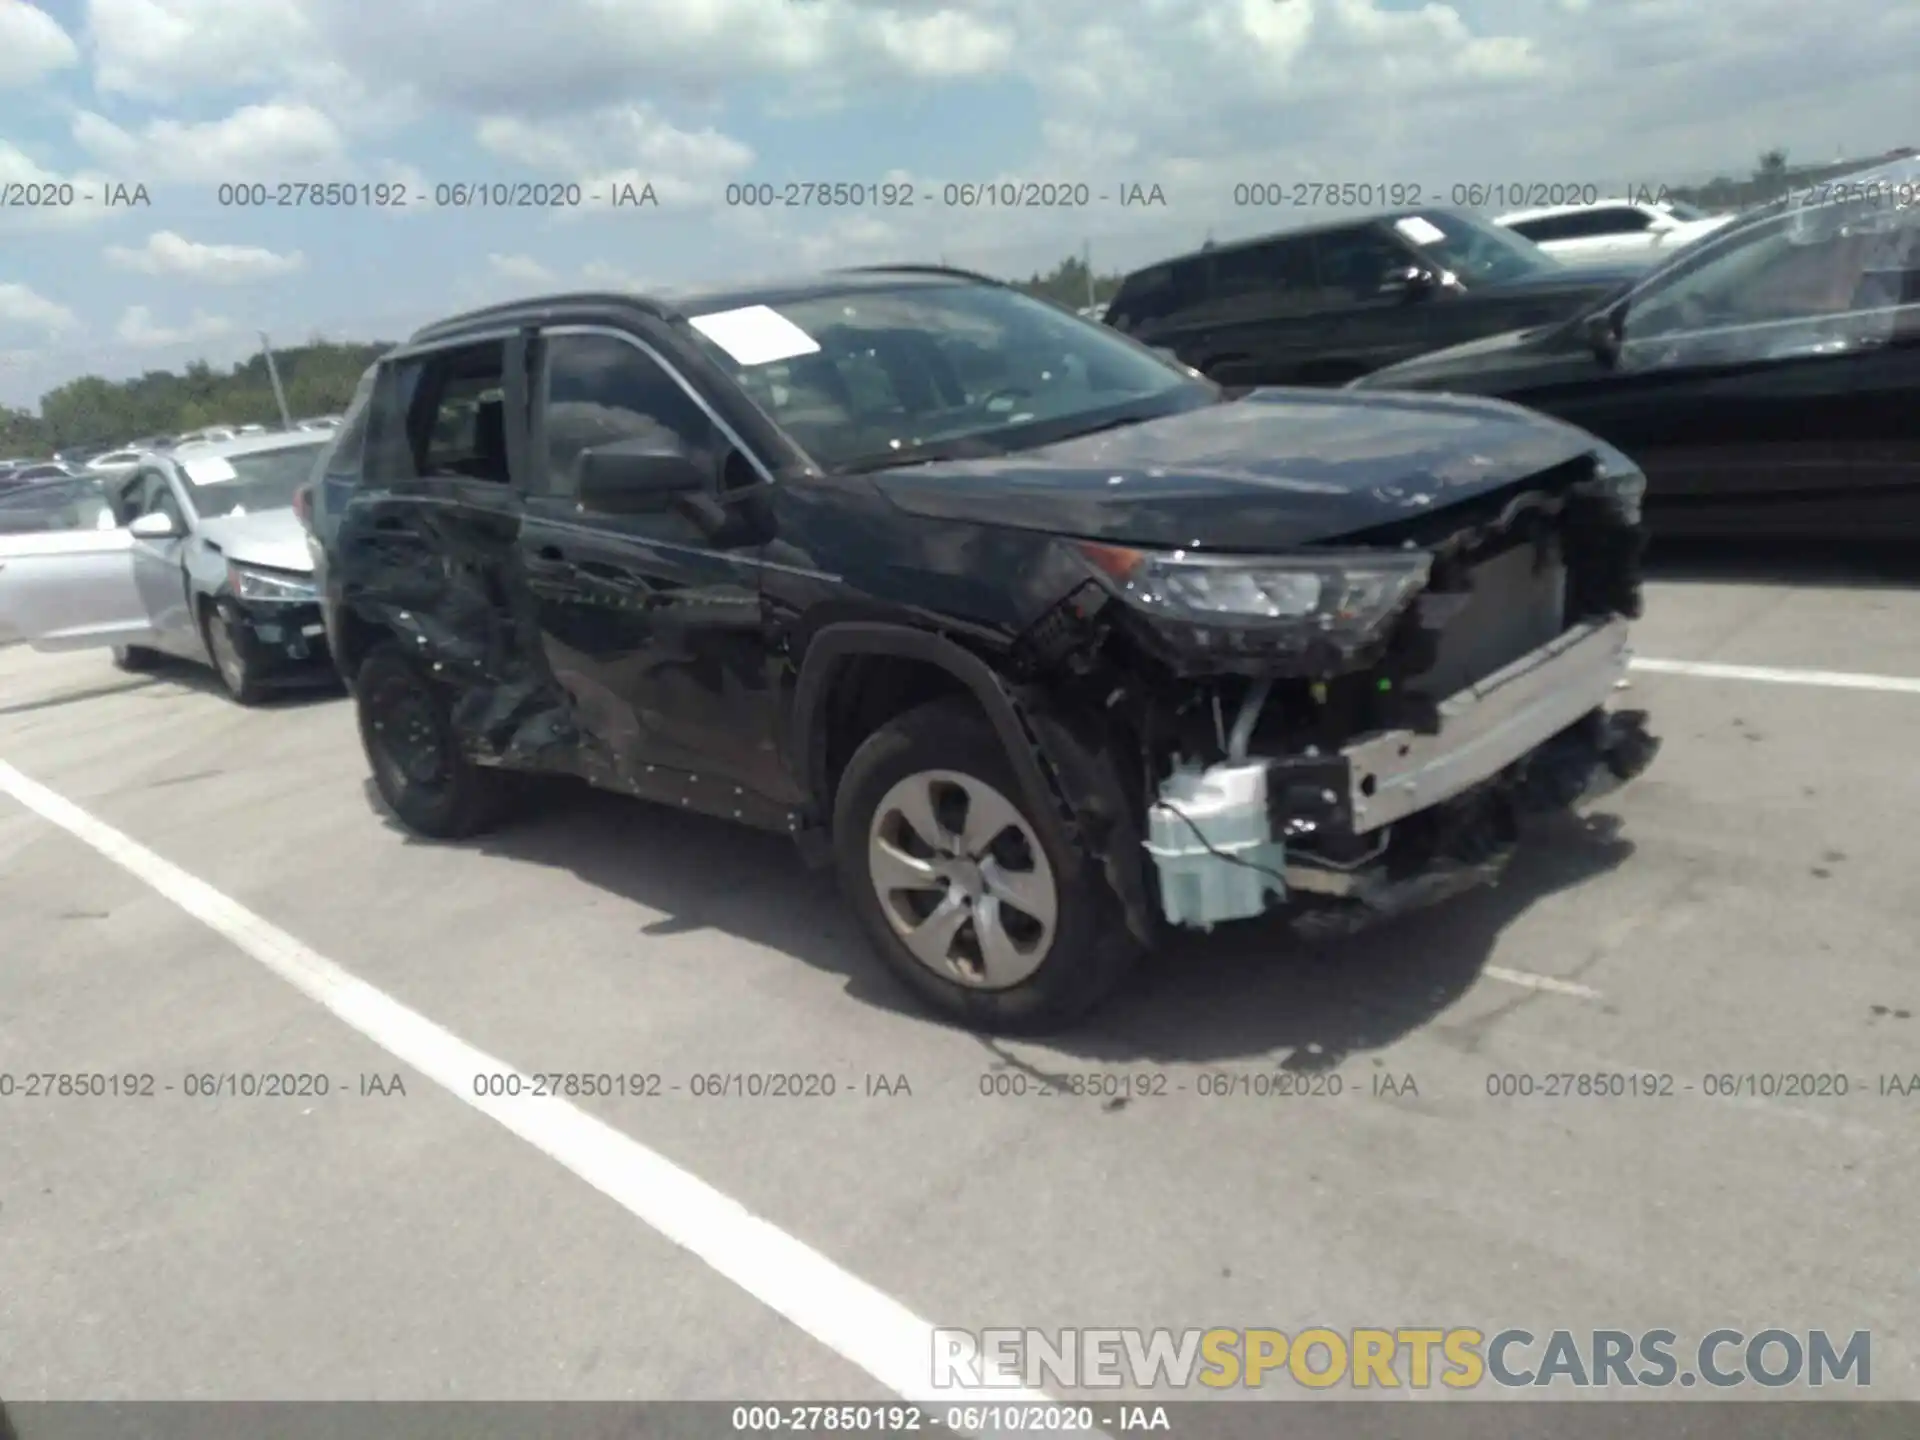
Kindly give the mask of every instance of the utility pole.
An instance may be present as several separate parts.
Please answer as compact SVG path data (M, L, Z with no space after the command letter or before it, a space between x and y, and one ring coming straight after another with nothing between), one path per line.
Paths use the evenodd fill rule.
M265 331L258 331L264 356L280 414L283 430L292 431L293 423L277 369L269 337Z

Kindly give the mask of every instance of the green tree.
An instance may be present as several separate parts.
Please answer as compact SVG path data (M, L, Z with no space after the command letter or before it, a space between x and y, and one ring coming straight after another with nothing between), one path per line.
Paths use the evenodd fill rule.
M216 424L278 424L280 417L264 358L255 354L223 374L204 360L190 361L181 372L157 370L121 382L88 375L67 382L41 396L38 414L0 408L0 455L45 454L64 447L83 444L117 444L153 435L168 435ZM388 342L349 343L318 340L274 353L294 418L342 411L364 370L392 345Z

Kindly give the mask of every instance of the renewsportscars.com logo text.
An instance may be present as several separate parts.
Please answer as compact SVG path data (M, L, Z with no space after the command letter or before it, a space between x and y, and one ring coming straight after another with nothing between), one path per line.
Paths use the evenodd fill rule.
M1320 1390L1341 1386L1363 1389L1607 1387L1869 1386L1871 1373L1871 1332L1855 1330L1840 1344L1826 1331L1716 1329L1690 1344L1670 1330L1555 1330L1542 1335L1514 1327L1490 1333L1467 1328L1311 1328L1289 1333L1274 1329L937 1329L933 1337L934 1388L1006 1388L1249 1389L1290 1384Z

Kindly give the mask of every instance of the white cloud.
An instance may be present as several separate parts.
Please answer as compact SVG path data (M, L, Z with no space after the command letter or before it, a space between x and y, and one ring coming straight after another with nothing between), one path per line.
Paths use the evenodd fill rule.
M96 88L102 92L165 100L184 94L244 86L271 86L282 78L299 55L310 52L314 37L302 0L88 0L88 33L94 54Z
M141 247L108 246L104 252L110 263L141 274L178 276L208 283L243 283L290 274L304 268L305 258L301 252L282 254L260 247L193 242L173 231L162 231L151 234Z
M622 268L602 261L593 261L582 267L580 274L581 284L592 288L628 292L644 292L657 287L653 283Z
M0 327L23 330L37 330L50 337L61 335L79 328L79 319L72 310L40 294L26 285L17 283L0 283Z
M633 104L610 107L570 119L540 122L513 116L490 116L480 122L475 135L481 147L546 179L580 182L589 206L597 195L603 205L628 186L638 195L650 184L660 205L712 203L722 198L726 181L744 171L755 159L752 148L710 127L696 131L682 130L664 121L648 106Z
M48 169L19 148L0 139L0 185L18 200L0 209L0 232L56 228L92 223L123 212L110 209L101 201L110 180L94 171L64 174Z
M73 138L97 160L128 181L149 184L175 182L213 185L228 182L340 177L346 166L343 137L335 123L319 110L306 104L274 102L246 106L218 120L198 124L158 118L133 131L121 127L92 112L82 112L73 120Z
M79 57L78 47L64 29L43 10L21 0L10 0L0 6L0 90L35 83L50 73L77 64Z
M553 271L536 259L527 255L493 253L488 256L489 270L496 279L513 283L539 286L553 283L555 276Z
M136 304L125 311L116 328L116 337L125 344L145 348L163 348L196 344L237 334L238 328L233 321L197 310L182 325L168 326L156 323L150 308Z

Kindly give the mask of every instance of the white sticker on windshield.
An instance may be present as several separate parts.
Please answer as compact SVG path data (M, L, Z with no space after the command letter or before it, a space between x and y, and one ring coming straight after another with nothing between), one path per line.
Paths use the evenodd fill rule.
M180 467L190 481L195 484L216 484L237 479L237 472L234 467L226 458L215 456L180 461Z
M820 352L820 345L790 320L763 304L693 317L690 323L738 363L747 366L760 365Z
M1442 241L1446 238L1444 232L1427 220L1419 216L1409 216L1395 221L1395 228L1410 241L1418 245L1427 245Z

